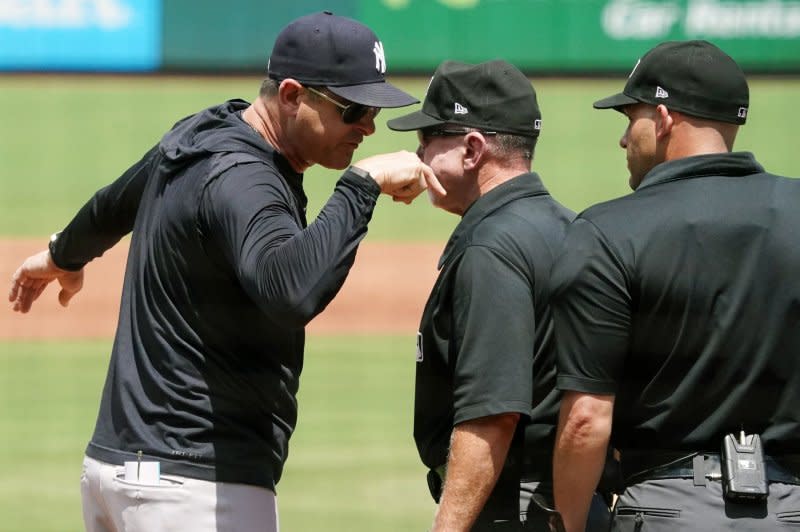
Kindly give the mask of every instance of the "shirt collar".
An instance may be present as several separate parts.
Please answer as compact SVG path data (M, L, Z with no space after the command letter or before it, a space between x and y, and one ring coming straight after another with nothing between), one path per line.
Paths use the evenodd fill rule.
M549 194L537 173L531 172L515 177L506 182L499 185L480 197L470 205L449 239L438 264L439 270L450 258L468 244L468 236L471 232L472 228L493 212L513 201L522 198Z
M674 180L708 176L725 176L738 177L765 172L764 168L756 161L753 154L748 152L727 153L700 155L673 160L662 163L653 168L646 174L637 190L658 184Z

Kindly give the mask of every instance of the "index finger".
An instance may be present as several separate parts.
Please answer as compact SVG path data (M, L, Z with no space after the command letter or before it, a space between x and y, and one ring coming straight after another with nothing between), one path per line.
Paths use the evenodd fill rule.
M12 280L11 287L8 294L8 301L11 302L15 301L16 298L18 293L19 287L18 283Z
M447 192L438 180L433 171L428 165L422 163L422 168L423 176L427 185L427 187L431 189L441 196L446 196Z
M22 267L19 267L11 277L11 286L9 292L8 298L9 302L13 302L16 299L21 287Z

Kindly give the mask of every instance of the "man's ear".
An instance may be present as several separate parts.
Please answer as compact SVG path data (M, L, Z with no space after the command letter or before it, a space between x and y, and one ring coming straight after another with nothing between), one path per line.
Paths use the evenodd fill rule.
M287 116L293 116L297 114L299 108L301 97L304 93L304 89L300 83L293 79L288 78L280 82L277 98L278 105Z
M656 124L656 137L659 141L665 138L670 134L674 124L674 120L668 109L665 105L661 104L656 107L655 126Z
M464 141L465 151L463 160L464 170L474 170L487 155L488 150L487 141L483 134L479 132L470 132L465 136Z

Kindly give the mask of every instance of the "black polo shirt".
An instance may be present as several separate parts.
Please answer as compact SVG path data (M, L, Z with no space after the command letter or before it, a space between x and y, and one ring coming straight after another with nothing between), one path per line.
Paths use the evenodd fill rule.
M440 273L423 313L418 341L414 434L422 461L431 469L446 463L450 437L455 424L481 417L513 412L523 414L518 429L517 443L526 433L531 446L547 452L551 450L557 410L552 322L549 306L549 272L567 225L574 215L551 197L535 172L517 177L493 189L472 204L450 238L439 263Z
M719 450L723 434L740 430L761 433L767 452L778 453L800 449L800 200L800 181L767 174L749 152L692 157L660 164L648 173L635 193L591 208L582 213L569 229L563 252L553 270L555 320L558 342L558 388L589 393L616 395L612 440L622 449L672 449Z

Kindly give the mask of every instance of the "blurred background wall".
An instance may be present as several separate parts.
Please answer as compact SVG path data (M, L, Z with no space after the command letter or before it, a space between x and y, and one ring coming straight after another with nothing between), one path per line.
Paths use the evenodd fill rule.
M0 289L27 255L44 248L49 234L62 228L95 190L109 183L146 152L177 119L232 97L255 97L276 35L291 19L325 9L368 23L383 40L389 69L395 83L421 99L435 65L445 58L476 62L499 57L513 62L532 76L545 119L533 166L556 198L574 211L630 192L624 152L617 144L627 122L619 113L592 111L592 101L618 91L639 55L664 39L705 38L720 45L751 73L781 74L762 79L751 77L751 112L737 139L737 149L752 150L769 171L797 176L800 162L794 125L800 120L800 0L102 0L0 0L0 197ZM437 258L459 218L432 208L424 198L407 206L382 198L353 271L341 294L320 318L354 311L344 332L311 325L300 394L300 418L279 494L282 529L289 531L362 532L428 530L435 510L412 437L417 321L432 281ZM59 532L81 530L79 487L81 457L93 426L110 353L127 246L126 241L87 267L86 288L66 310L56 305L55 288L48 288L33 313L22 316L0 309L0 507L0 532ZM356 157L418 147L415 133L390 133L384 123L409 109L385 109L378 117L376 134L365 139ZM313 166L304 177L311 221L330 195L340 172ZM350 286L366 286L370 304L353 304L346 296ZM390 316L392 328L368 329L365 322L376 316ZM403 299L384 296L390 288L403 293Z
M207 0L0 0L0 69L11 71L250 72L264 70L268 53L280 28L297 16L325 9L360 20L373 28L384 42L391 74L418 74L431 72L444 56L475 62L502 56L529 73L594 74L630 70L632 59L659 41L670 39L704 38L715 42L737 59L749 73L797 73L800 69L800 2L784 0L679 0L654 1L620 0L229 0L223 2Z

